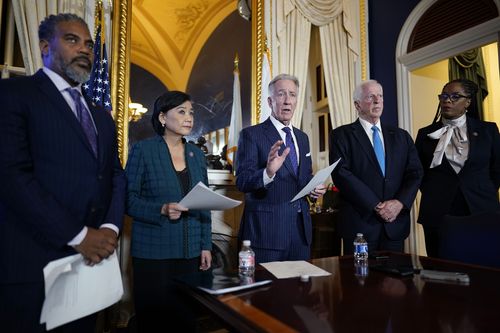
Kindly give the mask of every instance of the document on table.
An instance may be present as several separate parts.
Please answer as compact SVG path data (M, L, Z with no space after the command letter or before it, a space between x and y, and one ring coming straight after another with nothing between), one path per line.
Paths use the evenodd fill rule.
M42 309L40 324L46 323L47 330L54 328L99 311L119 301L123 294L123 285L116 250L110 257L93 266L86 265L81 254L66 257L49 263L43 268L45 283L45 298Z
M235 200L222 195L213 191L200 181L179 203L182 206L189 209L208 210L224 210L233 208L241 204L241 201Z
M306 261L277 261L275 262L269 262L259 264L265 268L277 278L280 279L296 277L300 277L301 275L316 276L327 276L332 274Z
M308 195L315 187L325 182L339 162L340 158L338 160L331 165L323 169L319 170L309 182L291 201L292 202L303 197L304 196Z

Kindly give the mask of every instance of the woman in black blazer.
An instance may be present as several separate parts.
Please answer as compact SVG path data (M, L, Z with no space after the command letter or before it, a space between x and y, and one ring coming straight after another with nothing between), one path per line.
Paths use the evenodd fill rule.
M474 82L464 79L459 79L448 82L443 88L442 93L438 95L439 101L438 115L440 119L432 124L419 130L416 140L416 147L424 169L424 177L420 188L422 196L420 205L418 222L423 225L428 256L438 257L441 236L440 229L442 218L446 215L462 216L473 215L483 212L491 212L499 209L498 191L500 184L500 135L496 124L479 120L467 116L468 110L473 111L478 88Z

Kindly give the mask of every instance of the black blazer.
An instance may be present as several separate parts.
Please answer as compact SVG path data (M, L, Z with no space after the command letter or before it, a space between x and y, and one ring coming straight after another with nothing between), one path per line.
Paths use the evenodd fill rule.
M383 227L391 239L401 240L409 236L410 218L409 213L419 187L423 171L413 141L408 133L402 129L395 127L382 125L382 131L384 139L386 172L384 177L381 171L372 145L359 120L353 123L336 128L330 133L329 144L330 164L340 158L342 159L332 174L332 179L340 191L341 205L340 210L341 232L342 236L348 239L354 238L356 232L361 232L370 239L377 239ZM380 219L374 211L375 206L380 202L397 198L405 207L394 222L386 223Z
M63 97L49 78L41 70L32 76L0 81L0 132L2 136L0 143L0 257L0 282L11 283L15 282L42 281L43 277L42 269L49 261L76 253L74 249L66 244L86 226L97 228L104 223L111 223L121 228L123 218L126 180L117 155L116 130L111 116L103 110L95 108L90 100L87 101L98 132L98 158L94 156L80 124Z
M469 142L469 156L460 172L456 174L444 155L442 165L429 169L435 148L439 140L430 138L426 136L442 127L442 123L435 123L419 130L416 140L416 147L424 169L424 177L420 189L422 194L418 222L424 225L437 225L444 215L450 213L451 205L459 190L461 191L469 207L471 214L494 211L500 208L498 198L498 192L500 184L500 136L496 124L467 117L467 135Z

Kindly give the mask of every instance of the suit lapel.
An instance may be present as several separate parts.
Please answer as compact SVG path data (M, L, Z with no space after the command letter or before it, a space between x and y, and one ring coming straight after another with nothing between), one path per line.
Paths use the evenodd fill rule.
M386 167L385 173L386 177L391 174L392 170L393 163L388 163L388 161L391 161L398 157L394 155L398 153L393 150L396 146L394 143L394 137L395 133L394 129L389 128L385 126L382 126L382 132L384 140L385 162L385 169Z
M40 89L44 94L48 96L48 101L54 105L53 110L59 113L61 118L66 120L74 133L80 138L87 148L93 155L92 149L85 134L81 125L68 104L62 95L53 83L42 70L39 70L34 76L36 82Z
M106 112L106 111L99 109L95 106L95 103L86 96L84 96L90 112L91 114L96 128L98 160L103 162L104 151L106 147L104 143L105 137L105 133L104 122L102 121L100 116L106 116L97 114L101 112ZM89 150L92 151L90 144L86 138L85 142Z
M302 134L298 129L294 128L294 133L296 137L299 150L298 154L300 155L299 157L299 161L298 173L297 175L299 179L301 177L299 176L303 173L304 159L306 158L306 154L310 153L309 148L305 139L302 135Z
M470 163L469 160L475 160L474 156L477 149L476 149L480 143L481 139L481 127L479 122L472 118L467 117L466 123L467 129L467 138L469 142L469 148L468 157L464 164L464 165L460 172L467 168Z
M358 118L351 126L351 128L353 135L359 143L365 154L371 162L376 170L379 170L379 173L382 175L373 147L368 137ZM385 140L385 134L384 137Z

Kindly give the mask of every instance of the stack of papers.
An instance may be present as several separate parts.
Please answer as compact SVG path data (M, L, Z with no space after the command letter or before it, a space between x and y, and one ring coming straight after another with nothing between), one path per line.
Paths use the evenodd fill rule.
M241 201L235 200L222 195L213 191L200 181L197 184L179 203L182 206L189 209L204 210L224 210L233 208L241 204Z
M119 301L123 294L123 285L116 250L110 257L93 266L86 265L81 253L50 262L44 267L45 295L40 321L41 324L46 323L47 330L57 327L99 311Z

